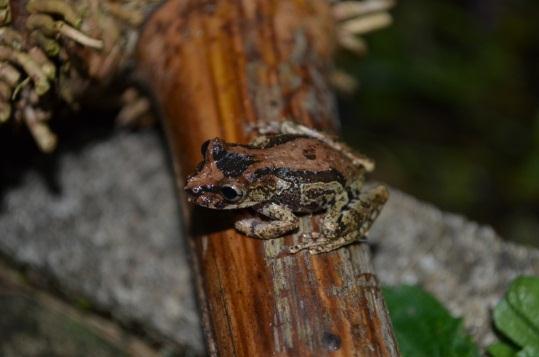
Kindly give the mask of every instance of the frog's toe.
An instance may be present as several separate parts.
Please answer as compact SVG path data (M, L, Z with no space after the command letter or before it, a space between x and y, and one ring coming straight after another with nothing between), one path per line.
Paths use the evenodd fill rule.
M288 249L290 253L294 254L299 252L310 247L313 244L311 243L300 243L302 244L297 244L292 246Z
M289 253L293 254L297 253L305 248L300 245L295 245L288 248L289 252Z
M323 246L316 246L309 249L309 252L311 255L315 255L327 252L327 250L325 250Z
M309 233L302 233L301 238L304 239L317 239L321 237L321 234L318 232L313 232Z
M309 249L309 251L318 247L322 247L327 244L328 240L326 239L318 239L315 241L313 241L301 243L294 245L289 248L289 252L294 254L302 250ZM318 233L316 233L317 237L321 235Z

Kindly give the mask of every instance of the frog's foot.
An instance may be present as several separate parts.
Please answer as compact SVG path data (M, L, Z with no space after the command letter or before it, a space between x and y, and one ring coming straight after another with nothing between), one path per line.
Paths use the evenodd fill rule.
M308 249L314 249L315 247L322 246L331 242L331 239L324 237L318 232L313 232L309 234L302 234L303 242L292 246L288 249L290 253L294 254L300 251Z
M26 22L26 26L31 32L32 38L50 55L58 55L61 46L56 42L55 36L59 35L72 40L86 47L100 49L104 46L102 41L91 37L78 29L82 23L82 19L77 10L64 0L30 0L25 7L30 14ZM60 20L53 18L58 16Z
M367 238L365 236L361 236L359 232L353 232L341 237L334 239L329 239L325 238L314 241L301 243L293 246L289 248L289 252L293 254L297 253L302 250L309 250L309 253L314 255L317 254L326 253L337 249L344 246L357 242L367 242Z
M247 218L240 220L235 223L235 228L246 235L261 239L270 239L279 237L284 235L299 228L299 220L291 211L286 208L273 203L269 203L256 209L259 213L274 220L271 221L265 221L258 217Z
M313 255L318 254L330 252L344 246L357 242L365 242L368 240L365 238L359 238L361 237L356 231L336 239L325 239L319 240L312 242L308 242L296 245L289 248L289 252L294 254L302 250L308 249L309 253Z
M248 236L260 239L271 239L280 237L298 228L297 222L279 221L265 221L257 217L253 217L240 220L235 223L235 228L242 233Z

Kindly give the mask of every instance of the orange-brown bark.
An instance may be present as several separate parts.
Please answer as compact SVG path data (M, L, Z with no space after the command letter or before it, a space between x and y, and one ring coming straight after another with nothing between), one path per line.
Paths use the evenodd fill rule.
M138 51L139 71L150 87L162 112L181 193L184 183L184 174L191 172L201 157L199 150L202 141L217 136L231 142L248 142L254 134L248 130L249 125L262 121L293 119L310 126L336 131L337 121L333 97L326 78L332 65L333 21L327 0L168 0L148 21L141 37ZM323 355L396 356L398 352L378 283L370 265L368 246L356 245L318 256L301 253L294 255L284 254L285 248L300 238L296 236L267 241L245 237L233 230L229 213L197 209L190 211L186 209L184 217L189 229L209 350L212 354L250 356L275 355ZM304 217L302 221L303 233L317 228L317 218Z

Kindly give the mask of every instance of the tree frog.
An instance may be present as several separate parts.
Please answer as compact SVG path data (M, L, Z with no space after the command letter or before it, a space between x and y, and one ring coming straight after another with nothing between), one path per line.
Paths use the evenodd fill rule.
M286 121L258 127L259 135L248 145L228 143L219 138L208 140L202 146L203 161L198 164L196 172L189 176L185 188L189 201L197 205L214 209L235 209L250 208L257 212L257 216L240 219L235 222L235 228L247 236L263 239L273 239L298 230L299 224L298 214L325 212L321 222L321 232L312 234L311 239L288 248L291 254L306 249L312 254L328 252L362 239L367 233L388 198L388 190L382 185L363 191L365 173L374 170L374 162L368 158L352 151L349 147L326 134L290 121Z

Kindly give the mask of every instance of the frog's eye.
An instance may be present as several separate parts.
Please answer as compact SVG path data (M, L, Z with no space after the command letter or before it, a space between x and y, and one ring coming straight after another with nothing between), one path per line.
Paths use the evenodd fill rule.
M228 201L232 202L236 202L240 200L242 198L243 194L242 190L235 186L227 185L221 187L221 193L224 198Z
M205 141L202 145L201 148L202 157L203 156L205 156L206 152L210 142L210 140Z

